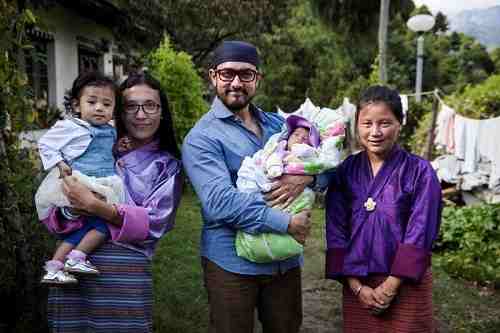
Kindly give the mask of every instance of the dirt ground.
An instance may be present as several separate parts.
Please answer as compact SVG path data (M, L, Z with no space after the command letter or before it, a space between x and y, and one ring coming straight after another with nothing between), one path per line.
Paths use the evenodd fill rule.
M328 281L324 280L304 280L303 291L303 304L304 318L301 333L333 333L342 332L341 325L341 290L338 284L332 281Z
M324 255L325 249L323 239L322 230L316 230L320 234L307 242L305 250L305 258L302 276L303 302L303 306L304 318L301 333L333 333L342 332L341 325L341 286L338 282L324 279Z

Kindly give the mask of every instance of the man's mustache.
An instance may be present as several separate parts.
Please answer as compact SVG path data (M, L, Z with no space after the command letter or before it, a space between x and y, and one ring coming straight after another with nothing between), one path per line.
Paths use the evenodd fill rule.
M232 92L236 92L241 93L245 95L248 95L248 92L244 89L227 89L226 88L225 93L228 94Z

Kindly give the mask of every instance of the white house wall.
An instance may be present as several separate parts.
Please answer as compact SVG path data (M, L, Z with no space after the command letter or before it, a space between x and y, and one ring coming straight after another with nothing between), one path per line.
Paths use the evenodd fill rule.
M83 37L88 40L98 42L103 38L113 42L113 36L110 29L80 15L74 11L60 6L56 6L48 10L41 10L36 12L42 23L54 37L54 41L52 46L49 50L49 60L48 65L49 75L49 103L63 109L64 95L66 90L71 88L73 80L78 76L78 46L83 43L77 40L77 37ZM109 52L103 54L101 61L101 65L105 74L111 76L113 75L113 63L112 44L110 44Z

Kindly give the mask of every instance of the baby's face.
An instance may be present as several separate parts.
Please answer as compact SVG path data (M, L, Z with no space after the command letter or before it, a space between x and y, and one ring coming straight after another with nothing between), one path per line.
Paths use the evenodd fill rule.
M100 87L94 86L86 86L83 90L77 104L74 105L76 111L81 114L81 119L86 121L93 125L103 125L109 122L112 118L115 105L115 93L111 87L104 86Z
M293 131L288 140L287 149L290 150L293 145L296 144L304 144L302 143L308 144L309 136L309 129L302 127L298 127Z

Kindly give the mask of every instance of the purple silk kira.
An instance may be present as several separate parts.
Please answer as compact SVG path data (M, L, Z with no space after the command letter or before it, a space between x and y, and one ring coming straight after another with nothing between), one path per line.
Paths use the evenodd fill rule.
M396 145L374 178L366 152L361 152L349 157L337 168L330 184L326 200L326 235L327 245L326 274L327 278L338 279L348 276L362 277L372 274L392 275L418 282L430 265L432 245L438 234L441 217L441 187L433 169L428 161L407 152Z

